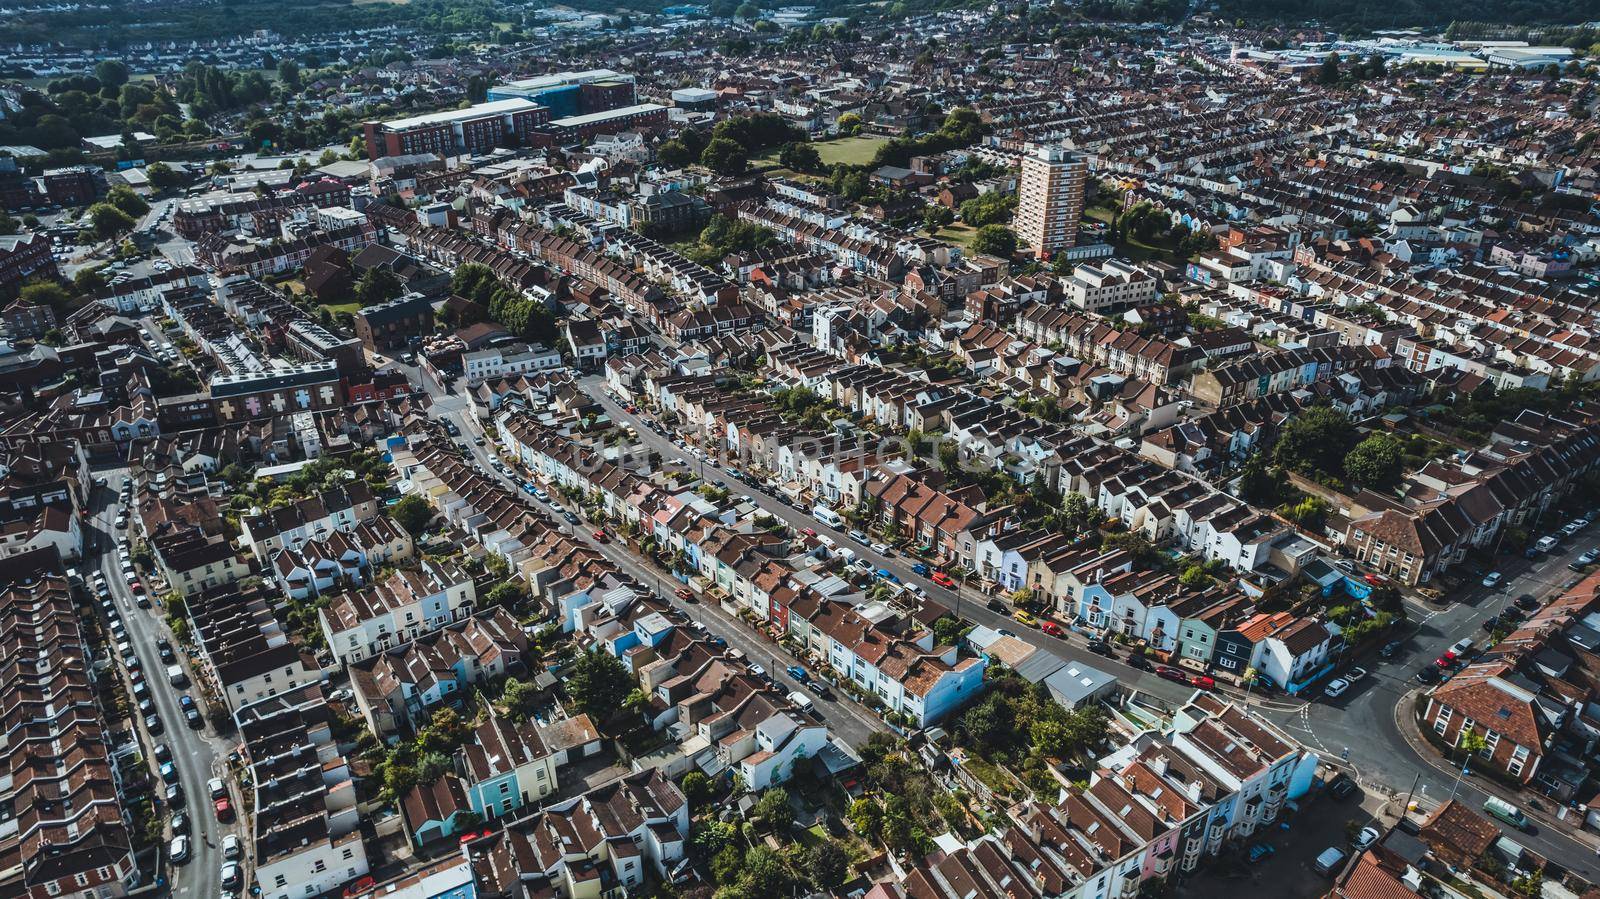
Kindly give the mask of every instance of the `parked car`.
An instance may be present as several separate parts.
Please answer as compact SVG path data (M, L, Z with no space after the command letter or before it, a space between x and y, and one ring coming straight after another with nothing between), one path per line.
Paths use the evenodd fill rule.
M795 680L803 684L808 682L811 679L805 669L798 665L789 665L785 670L788 675Z
M1600 549L1592 549L1586 551L1576 558L1568 567L1572 570L1577 571L1590 564L1594 563L1600 556Z
M1190 685L1200 689L1209 691L1215 689L1215 682L1212 677L1204 675L1195 675L1188 680Z
M238 836L234 834L226 834L221 841L221 848L224 859L231 860L239 858L241 851L241 844Z
M1364 668L1358 667L1353 667L1346 672L1343 676L1345 680L1354 683L1362 679L1367 676L1367 672Z
M1369 848L1377 842L1381 836L1380 831L1373 827L1363 827L1351 845L1358 851L1364 851Z
M223 780L219 778L212 778L207 781L208 791L210 798L214 800L223 797L227 795L227 789Z
M954 589L956 585L955 581L942 571L936 571L929 577L935 584L948 589Z
M929 566L922 562L912 564L911 569L915 575L926 577L930 574L930 570ZM815 536L814 532L807 528L808 536Z
M1517 607L1529 611L1533 611L1539 608L1539 601L1531 594L1523 594L1514 599L1513 604Z
M1116 654L1112 644L1107 641L1099 639L1095 639L1090 641L1087 645L1088 650L1108 658L1115 658Z
M1491 572L1482 579L1482 586L1489 588L1494 588L1502 581L1503 577L1502 573L1498 571Z
M233 821L234 815L230 800L226 797L214 800L214 809L217 820L224 823Z
M173 837L169 845L169 860L175 864L183 864L190 860L190 841L188 836L178 835Z
M1249 862L1255 863L1272 857L1276 851L1270 844L1262 843L1256 843L1251 846L1249 850Z
M223 863L220 873L220 882L223 887L230 889L237 888L240 884L240 869L238 863L231 861Z
M1328 683L1324 689L1323 695L1328 698L1335 698L1347 691L1350 685L1349 681L1341 678L1336 678Z
M1474 639L1465 636L1452 645L1450 651L1457 656L1463 656L1473 650L1475 646Z
M1379 653L1382 658L1391 658L1397 654L1404 647L1404 641L1400 640L1395 640L1387 643L1381 648Z
M1355 781L1346 774L1340 773L1330 781L1328 787L1329 793L1334 799L1344 800L1357 791L1358 787Z
M1045 634L1058 637L1063 636L1063 630L1056 622L1045 620L1040 622L1039 628Z
M1032 614L1025 610L1018 610L1014 616L1015 620L1024 625L1033 626L1037 624L1037 620Z
M1125 661L1128 666L1138 670L1147 672L1153 670L1153 665L1141 654L1136 652L1129 655Z
M996 598L988 601L985 605L989 610L1006 617L1010 617L1012 610L1010 606L1001 599Z
M170 826L174 834L188 834L190 827L189 820L186 812L181 810L174 813L171 818Z
M1415 677L1418 681L1424 684L1433 684L1439 682L1442 678L1437 667L1429 666L1423 666L1416 672Z
M609 543L609 537L604 530L595 530L591 536L596 542L605 543Z
M1156 675L1165 679L1181 684L1188 685L1189 681L1188 675L1178 668L1167 666L1158 666L1155 671Z

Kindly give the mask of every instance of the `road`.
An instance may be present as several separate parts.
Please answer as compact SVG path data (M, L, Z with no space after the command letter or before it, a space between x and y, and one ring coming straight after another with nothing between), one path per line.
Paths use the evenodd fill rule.
M1401 735L1396 716L1411 714L1416 697L1423 689L1413 675L1462 637L1471 637L1481 645L1487 641L1482 621L1506 608L1515 597L1529 593L1542 600L1555 596L1581 577L1566 566L1596 542L1595 525L1589 529L1566 541L1561 549L1531 563L1521 558L1501 557L1505 581L1497 588L1484 588L1476 583L1453 592L1448 605L1427 605L1407 600L1414 627L1402 650L1391 661L1372 657L1355 661L1371 673L1338 699L1319 698L1291 710L1274 703L1260 710L1263 715L1328 758L1337 761L1347 752L1349 769L1365 787L1383 787L1404 796L1416 780L1418 796L1431 803L1454 797L1477 809L1488 796L1470 776L1458 780L1454 766L1430 750L1420 755ZM1502 825L1503 833L1534 851L1593 880L1600 876L1600 861L1592 844L1563 830L1541 827L1535 832L1516 832Z
M1358 660L1371 674L1337 700L1245 697L1251 708L1318 752L1321 757L1351 770L1367 786L1382 786L1404 795L1420 771L1419 794L1435 800L1449 797L1456 780L1442 759L1420 757L1402 737L1394 720L1397 708L1410 709L1414 671L1464 635L1483 640L1482 622L1525 592L1543 599L1562 590L1578 577L1565 566L1595 541L1598 525L1566 542L1564 548L1531 564L1522 559L1504 561L1505 582L1494 590L1473 586L1448 605L1434 607L1407 600L1415 628L1404 649L1393 661ZM1170 702L1183 702L1192 690L1089 652L1077 643L1028 628L988 608L980 594L966 590L959 614L964 619L996 629L1004 627L1036 647L1115 674L1122 683ZM825 533L906 582L915 583L947 605L954 603L954 594L913 573L901 557L886 558L850 540L843 529L833 528L753 487L745 487L759 508L796 528ZM603 378L592 376L581 379L585 391L602 404L614 421L633 426L644 443L667 458L678 459L712 479L733 480L716 459L699 460L649 428L642 417L629 413L605 391ZM1593 879L1600 871L1594 848L1566 833L1546 828L1540 833L1509 833L1529 848ZM1487 796L1465 778L1457 795L1477 809Z
M847 528L831 528L806 512L784 504L757 486L744 484L749 497L762 511L783 521L797 531L808 528L831 537L841 546L847 546L878 568L888 570L902 582L920 585L927 595L969 621L995 629L1005 629L1027 643L1073 661L1113 674L1126 686L1173 703L1182 703L1194 690L1096 654L1067 639L1050 636L986 607L990 597L971 589L948 590L913 572L903 556L886 557L849 539ZM614 421L633 426L642 442L668 459L676 459L710 479L733 483L734 479L716 459L701 460L687 453L671 440L651 431L642 417L629 413L605 391L603 378L590 375L579 380L585 392L602 404Z
M163 614L159 606L144 611L137 606L116 552L124 533L115 530L114 524L120 501L116 493L126 469L97 471L110 485L95 492L108 501L93 518L95 528L101 532L96 545L109 548L100 554L99 567L105 576L126 628L128 639L138 657L164 730L160 736L146 737L152 744L164 742L170 747L184 792L184 805L190 821L190 862L172 869L172 896L190 899L214 899L220 895L221 837L230 830L216 821L205 783L215 776L229 781L221 762L228 748L225 741L187 727L177 700L179 691L169 685L155 644L160 638L173 639L159 616ZM173 810L165 809L168 819Z
M784 692L802 690L801 686L783 668L800 662L780 646L766 641L714 602L685 603L674 594L682 585L619 543L594 541L591 528L576 526L572 538L598 551L623 573L707 628L710 633L723 637L731 648L742 652L750 663L761 665ZM833 700L818 700L813 704L819 718L840 738L855 748L864 745L872 733L889 731L882 720L836 691ZM465 401L455 394L435 394L434 417L449 418L459 427L480 465L536 510L542 504L518 490L518 482L497 472L490 463L498 460L488 448L472 445L473 437L483 432L465 406ZM580 509L568 509L560 503L558 495L551 491L549 508L582 514Z

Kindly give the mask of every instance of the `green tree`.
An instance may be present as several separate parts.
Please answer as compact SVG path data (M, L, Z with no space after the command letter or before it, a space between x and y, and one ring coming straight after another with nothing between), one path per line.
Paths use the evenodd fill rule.
M858 798L852 802L847 815L854 829L870 842L875 842L882 837L882 810L876 802L868 798Z
M1005 259L1011 258L1017 252L1018 240L1016 234L1007 227L995 223L978 229L972 243L972 248L975 253L995 256Z
M388 268L381 266L374 266L363 273L355 288L355 297L360 306L370 306L389 301L400 296L405 288L398 275Z
M20 291L20 298L25 305L47 306L57 311L65 310L71 300L71 296L58 282L41 280L26 284Z
M414 537L420 536L434 516L434 508L424 499L414 493L400 499L395 505L387 507L387 512L392 519Z
M682 140L672 139L663 142L656 147L657 160L663 165L675 168L680 168L698 161L698 155L689 148Z
M1279 502L1287 485L1281 471L1267 465L1264 452L1250 455L1240 470L1238 489L1240 498L1253 505L1274 506Z
M771 830L782 830L784 824L792 819L792 812L789 806L790 798L787 790L781 787L772 787L763 792L752 809L752 816L761 821Z
M133 229L135 221L129 214L109 203L102 202L92 205L87 211L94 235L104 240Z
M786 143L780 150L778 158L779 164L796 172L816 172L822 170L823 166L820 154L814 145L808 142L797 142Z
M700 807L713 796L713 790L710 778L701 771L693 770L684 776L681 786L686 799L690 806L691 812Z
M501 607L514 610L520 606L525 597L525 593L518 583L511 581L504 581L491 588L484 596L480 604L480 608L487 609Z
M1354 426L1345 415L1329 407L1317 406L1307 410L1283 428L1274 451L1275 461L1283 467L1304 473L1336 474L1342 471L1344 457L1356 443L1357 433Z
M736 175L744 172L748 163L747 153L744 147L736 141L728 138L717 137L708 142L700 158L701 164L721 175Z
M95 67L94 72L95 77L103 87L115 89L120 87L128 82L130 75L128 67L122 61L114 59L101 60Z
M166 190L177 186L182 183L183 179L181 175L165 162L157 162L149 165L146 169L146 173L150 180L152 185L159 190Z
M1405 444L1399 437L1386 432L1377 432L1364 439L1347 453L1343 462L1343 468L1349 479L1360 485L1375 489L1387 489L1398 483L1404 469Z
M454 709L447 706L434 711L427 724L418 731L416 743L424 753L431 752L448 755L460 746L465 744L472 734L472 726Z
M1015 195L996 192L989 192L962 203L960 209L962 221L974 227L980 227L991 224L998 224L1010 221L1017 202Z
M1180 576L1179 580L1181 585L1187 589L1198 592L1207 588L1213 583L1213 579L1201 565L1190 565Z
M608 720L620 707L635 684L622 662L607 652L589 651L580 656L573 665L566 683L567 694L578 707L598 722Z
M149 210L149 204L129 187L125 185L119 185L110 189L106 197L106 201L131 217L137 217L145 215Z
M518 723L528 720L540 698L540 691L533 683L521 681L513 676L506 680L502 690L500 701L505 707L511 720Z
M302 86L300 65L292 59L284 59L278 63L277 70L279 81L287 89L291 91L299 91Z
M1324 57L1317 70L1317 82L1324 85L1332 85L1339 82L1341 76L1338 55L1331 53Z
M831 895L839 889L845 881L849 872L849 856L836 840L824 839L811 845L806 851L804 857L804 868L813 886L819 890Z
M923 221L929 233L935 232L953 223L955 217L953 212L946 207L937 204L928 206L924 212Z

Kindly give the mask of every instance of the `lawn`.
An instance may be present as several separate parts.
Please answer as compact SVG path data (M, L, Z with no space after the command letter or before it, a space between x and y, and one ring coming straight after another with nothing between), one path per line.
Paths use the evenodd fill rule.
M943 228L934 237L955 244L963 248L968 253L972 252L972 243L978 230L964 223L954 223Z
M872 137L849 137L830 140L813 142L824 165L829 167L841 163L849 165L864 165L870 163L879 148L888 142L886 138ZM752 160L752 164L758 166L777 166L779 148L774 148L767 153Z
M851 165L863 165L871 162L879 148L888 143L888 139L875 137L848 137L829 141L817 142L815 146L824 163L829 166L839 163Z

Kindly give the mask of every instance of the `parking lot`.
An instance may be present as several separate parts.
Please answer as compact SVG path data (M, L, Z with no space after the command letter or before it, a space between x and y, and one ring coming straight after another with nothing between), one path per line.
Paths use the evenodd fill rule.
M1314 868L1316 857L1331 845L1349 854L1350 846L1346 831L1347 822L1372 823L1372 816L1354 796L1341 801L1325 795L1319 790L1299 800L1300 809L1292 817L1282 816L1278 824L1257 832L1254 839L1245 842L1235 855L1211 860L1188 882L1175 887L1173 894L1186 899L1237 899L1242 885L1248 884L1250 891L1275 897L1317 897L1327 894L1334 881L1334 876L1318 873ZM1267 859L1252 864L1248 862L1248 848L1258 842L1273 846L1275 853ZM1376 799L1368 799L1367 804L1375 807Z

